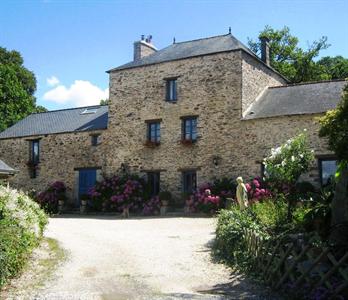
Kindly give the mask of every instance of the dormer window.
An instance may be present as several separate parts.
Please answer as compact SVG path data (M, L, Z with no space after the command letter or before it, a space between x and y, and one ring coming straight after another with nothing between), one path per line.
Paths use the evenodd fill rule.
M80 113L83 114L95 114L97 111L99 107L90 107L86 108L83 112Z
M171 79L166 79L166 101L176 101L177 99L177 78L169 78Z

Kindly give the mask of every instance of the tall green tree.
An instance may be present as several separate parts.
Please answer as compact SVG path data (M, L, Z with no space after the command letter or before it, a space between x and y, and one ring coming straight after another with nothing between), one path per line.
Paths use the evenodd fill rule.
M109 105L110 103L109 99L101 99L100 101L100 105Z
M345 58L341 56L338 56L332 57L327 56L322 58L317 62L317 65L321 67L324 72L331 78L328 79L343 79L348 78L348 59Z
M1 131L12 125L29 114L33 112L45 110L43 107L36 107L36 100L34 96L34 93L36 89L36 80L34 74L24 67L22 58L19 52L15 51L9 51L4 48L0 47L0 131Z
M320 119L321 127L319 133L320 137L326 137L328 141L328 146L336 155L339 161L338 173L336 175L336 186L334 198L331 205L332 211L332 222L333 228L331 236L331 240L336 244L342 244L348 245L348 163L348 84L344 87L342 98L336 109L327 112L325 116Z
M265 29L260 32L258 38L267 37L270 41L270 62L272 67L291 81L295 83L309 81L330 79L330 76L325 72L325 68L321 65L317 64L314 60L319 55L320 51L326 49L330 46L327 42L327 37L323 36L318 40L311 43L306 50L299 47L299 39L290 33L290 29L286 26L279 30L276 30L267 25ZM254 53L259 54L261 50L261 44L259 40L255 41L249 38L248 43L249 47Z

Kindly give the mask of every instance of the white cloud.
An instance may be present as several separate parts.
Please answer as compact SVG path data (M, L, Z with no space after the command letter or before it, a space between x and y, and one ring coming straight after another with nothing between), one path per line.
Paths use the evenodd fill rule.
M45 100L53 102L60 104L70 104L73 106L82 106L95 105L99 104L101 99L105 99L109 98L109 93L108 89L103 90L88 81L81 80L77 80L68 88L63 85L59 85L53 89L45 93L43 97Z
M58 78L54 76L50 76L52 77L46 79L48 85L50 86L54 86L58 84L60 83L58 82L60 82Z

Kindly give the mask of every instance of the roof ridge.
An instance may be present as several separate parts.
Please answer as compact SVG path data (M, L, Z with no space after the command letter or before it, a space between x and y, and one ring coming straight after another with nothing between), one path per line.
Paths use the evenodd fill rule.
M269 87L269 89L280 88L296 86L306 85L322 83L339 82L344 81L348 81L347 79L334 79L332 80L322 80L305 82L297 83L286 84L279 86L273 86Z
M168 47L162 48L164 49L173 45L178 44L193 42L203 40L215 38L220 37L231 35L232 37L232 34L228 33L229 34L224 34L212 36L207 37L203 38L189 40L180 42L176 42L172 44L167 46ZM160 50L162 50L161 48Z
M108 106L108 104L103 104L105 105L93 105L78 107L70 108L66 108L54 110L45 111L41 112L34 112L29 115L41 114L48 113L52 113L61 111L74 110L81 109L85 108L98 107Z

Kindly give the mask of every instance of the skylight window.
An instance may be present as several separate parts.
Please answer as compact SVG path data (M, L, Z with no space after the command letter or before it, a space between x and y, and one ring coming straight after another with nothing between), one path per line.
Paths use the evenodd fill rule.
M89 107L91 108L87 108L80 114L95 114L97 112L98 108L99 107Z

